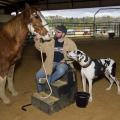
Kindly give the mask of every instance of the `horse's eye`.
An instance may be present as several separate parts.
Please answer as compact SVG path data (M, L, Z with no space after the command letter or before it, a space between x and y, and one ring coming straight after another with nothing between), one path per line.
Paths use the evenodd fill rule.
M34 25L34 27L37 27L37 25Z
M32 26L34 26L34 28L39 28L44 26L36 24Z

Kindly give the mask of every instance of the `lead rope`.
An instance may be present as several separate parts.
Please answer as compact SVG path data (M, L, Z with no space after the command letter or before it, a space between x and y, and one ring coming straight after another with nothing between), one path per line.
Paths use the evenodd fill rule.
M53 92L49 82L48 79L46 70L43 59L43 53L42 55L43 51L42 53L42 48L40 47L41 58L44 71L45 71L45 76L47 77L45 77L48 85L49 87L50 92L47 96L41 97L39 98L44 99L45 99L49 98L52 94L52 92ZM24 105L20 108L24 111L27 111L26 107L33 105L31 103L29 104Z
M42 61L43 68L45 72L45 76L47 76L45 78L47 82L50 92L46 97L44 96L45 97L40 97L41 99L45 99L50 97L52 93L52 89L48 80L46 69L44 64L43 57L42 52L43 54L41 46L39 46L40 48L41 57ZM32 32L32 27L31 23L29 27L28 25L30 31ZM38 34L36 34L36 36L39 35L38 38L39 39L42 37ZM48 24L46 23L44 26L46 26Z
M50 92L47 96L41 97L40 98L44 99L49 98L52 94L52 89L48 80L48 78L46 70L43 59L43 54L42 56L43 51L42 53L42 48L40 47L41 58L44 71L45 71L45 76L47 77L45 77L48 85L49 87Z

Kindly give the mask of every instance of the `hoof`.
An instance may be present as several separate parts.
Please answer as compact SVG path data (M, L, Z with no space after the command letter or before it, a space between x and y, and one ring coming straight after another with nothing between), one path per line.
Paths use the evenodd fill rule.
M17 96L18 94L17 90L16 92L15 90L13 93L12 91L12 96Z
M10 99L6 98L3 100L4 105L5 104L10 104L11 103Z

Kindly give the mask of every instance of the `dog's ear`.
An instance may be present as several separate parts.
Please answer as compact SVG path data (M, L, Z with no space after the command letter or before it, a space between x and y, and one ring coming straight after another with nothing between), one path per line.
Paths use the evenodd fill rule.
M78 52L80 56L81 54L81 56L84 55L86 54L84 52L79 50Z
M76 52L77 55L83 55L82 51L78 50Z
M78 49L76 53L77 55L81 54L81 53Z
M85 58L84 62L87 62L88 61L88 57L89 56L85 55L84 54Z

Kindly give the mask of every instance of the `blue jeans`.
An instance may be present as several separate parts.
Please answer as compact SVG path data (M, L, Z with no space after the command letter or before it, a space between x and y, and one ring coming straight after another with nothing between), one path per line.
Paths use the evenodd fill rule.
M53 73L49 76L48 77L48 81L50 84L62 77L68 69L68 65L65 63L60 63L54 62L53 65ZM36 74L37 86L37 90L38 92L44 89L45 85L42 85L38 83L39 78L45 78L46 77L45 73L43 69L40 69Z

